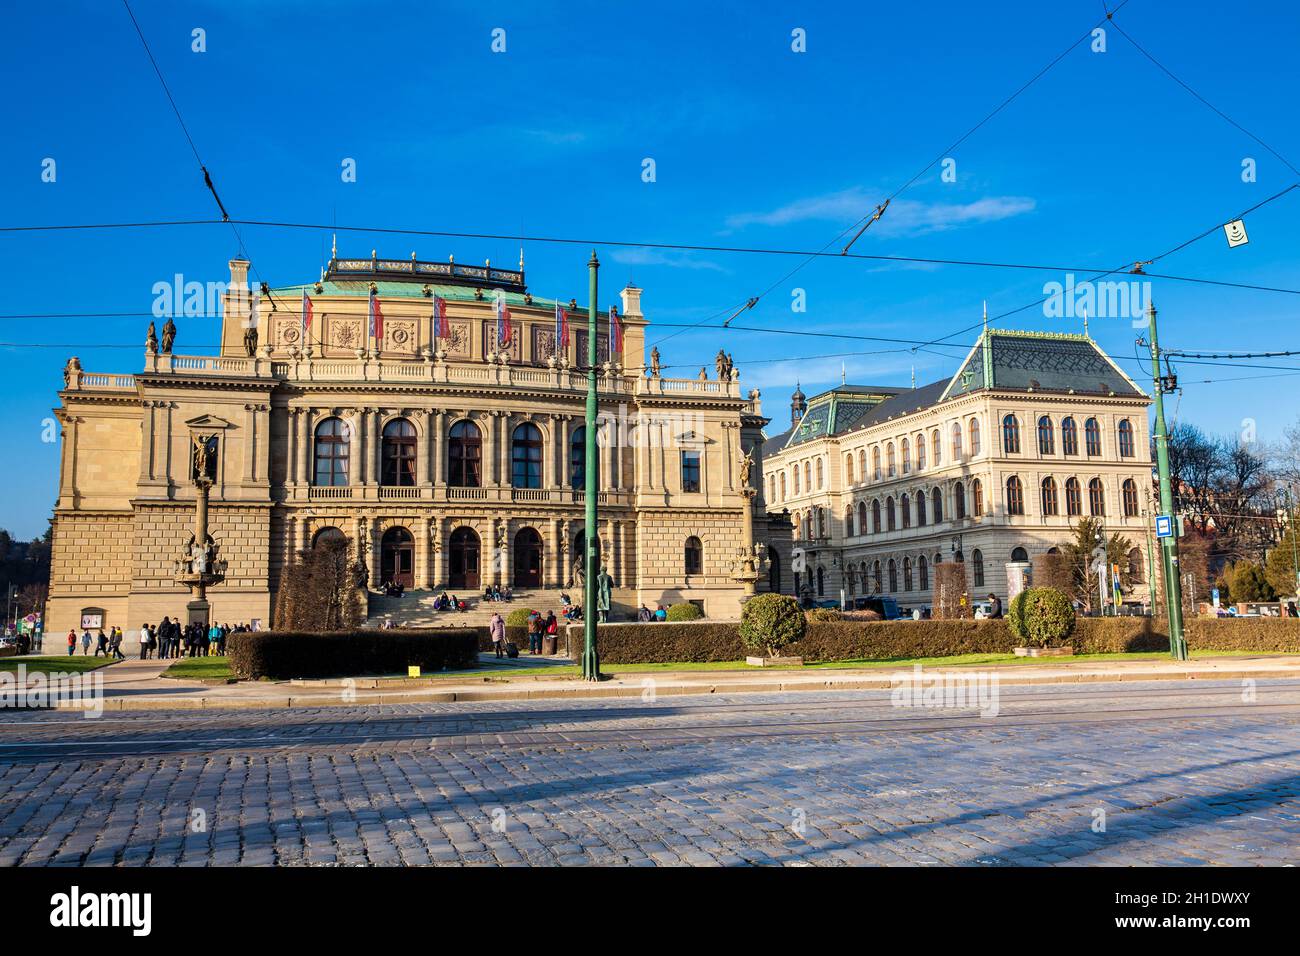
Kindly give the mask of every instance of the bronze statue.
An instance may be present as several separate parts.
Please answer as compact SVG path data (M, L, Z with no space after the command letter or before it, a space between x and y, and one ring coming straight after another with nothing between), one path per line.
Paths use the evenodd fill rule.
M597 600L598 622L603 623L607 622L611 604L611 596L613 581L606 568L602 566L596 579L597 587Z
M158 340L154 321L151 320L148 325L146 340L146 351L150 354L157 354L158 350Z
M193 440L194 449L193 456L194 475L196 483L208 479L213 453L209 449L210 436L194 435Z
M754 462L754 446L747 452L742 452L740 462L741 472L741 476L745 485L748 486L751 478Z
M171 317L168 317L162 331L161 347L160 351L164 354L171 354L176 334L176 327Z

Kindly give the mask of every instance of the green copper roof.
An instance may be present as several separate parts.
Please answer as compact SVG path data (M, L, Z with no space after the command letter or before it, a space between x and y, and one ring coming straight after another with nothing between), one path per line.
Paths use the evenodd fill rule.
M276 287L271 290L276 296L298 298L304 290L311 296L349 296L364 297L369 294L370 280L343 280L327 279L321 283L322 292L315 292L316 283ZM425 299L422 283L407 281L381 281L374 282L378 294L382 299L400 298ZM474 290L461 285L444 285L429 283L431 293L449 301L476 302ZM525 294L514 292L503 292L506 305L553 310L558 300L534 296L531 303L525 301ZM482 302L489 303L495 298L496 289L484 289ZM586 306L579 305L576 311L583 314L587 311ZM560 302L566 309L568 302Z
M983 389L997 389L1131 396L1145 396L1143 391L1088 336L1070 333L1049 333L1000 330L985 330L951 380L941 400Z

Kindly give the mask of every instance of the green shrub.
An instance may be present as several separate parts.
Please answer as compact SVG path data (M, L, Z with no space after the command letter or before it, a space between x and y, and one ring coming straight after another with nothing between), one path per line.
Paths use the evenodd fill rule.
M703 617L703 612L694 604L687 602L672 604L666 611L666 620L670 622L680 622L697 620Z
M524 607L520 607L512 610L508 613L505 619L507 627L526 628L531 614L534 613L532 609Z
M812 622L817 622L838 621L843 619L843 615L839 611L829 608L813 608L805 612L807 621Z
M244 679L277 679L339 677L367 674L404 673L409 666L418 666L427 671L468 668L477 664L478 634L476 628L444 628L423 630L372 630L319 633L303 632L262 632L232 633L227 640L227 653L232 673Z
M1072 633L1075 623L1075 613L1069 597L1055 588L1037 587L1023 590L1010 602L1007 618L1007 626L1013 636L1027 644L1041 647L1060 646Z
M739 629L740 638L747 648L776 656L781 649L803 637L807 626L805 616L796 599L790 596L770 593L755 596L744 604Z

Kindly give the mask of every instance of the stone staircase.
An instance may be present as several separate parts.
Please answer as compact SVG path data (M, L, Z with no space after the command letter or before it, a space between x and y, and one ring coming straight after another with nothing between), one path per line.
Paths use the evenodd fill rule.
M390 619L394 626L411 628L486 626L495 611L505 617L513 610L522 607L539 610L543 615L553 609L559 618L562 607L560 589L536 589L515 592L514 599L508 602L494 602L483 600L480 593L472 595L460 591L456 594L470 606L467 612L434 610L434 601L443 591L407 590L401 597L391 597L373 591L368 596L367 627L378 627Z

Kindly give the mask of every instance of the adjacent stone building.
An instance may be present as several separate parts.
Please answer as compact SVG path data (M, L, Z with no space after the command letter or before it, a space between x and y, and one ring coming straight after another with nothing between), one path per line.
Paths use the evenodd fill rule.
M1072 539L1071 527L1084 515L1095 516L1133 542L1129 560L1135 579L1142 581L1150 516L1151 460L1148 433L1148 396L1086 335L985 330L953 376L915 389L843 385L807 399L797 388L792 403L792 428L765 443L764 485L769 509L792 511L797 558L802 551L803 571L785 566L800 594L835 601L876 594L890 595L907 609L932 605L935 564L956 560L966 564L968 586L975 599L995 592L1005 601L1014 581L1036 556Z
M583 540L587 307L568 302L569 337L557 345L556 300L533 297L520 270L380 258L332 259L320 282L268 290L254 315L246 260L231 260L219 355L177 355L168 329L159 344L152 328L142 370L129 375L86 370L71 358L56 413L63 428L47 628L54 633L89 621L126 628L182 614L190 593L175 580L194 523L195 495L189 467L195 438L216 437L216 472L210 495L210 531L225 563L225 580L207 591L215 621L270 621L280 576L291 557L324 535L348 537L369 571L369 581L471 594L492 583L526 589L574 587L574 559ZM789 519L768 510L759 481L764 419L757 390L744 394L729 362L718 379L665 379L647 358L640 288L624 288L615 326L603 308L598 334L600 407L599 534L602 559L615 581L615 616L632 614L638 605L695 601L712 617L737 616L743 594L741 546L789 561ZM434 302L445 302L445 326L435 341ZM383 319L371 335L372 299ZM304 292L310 303L310 322L303 322ZM764 568L756 590L769 586Z

